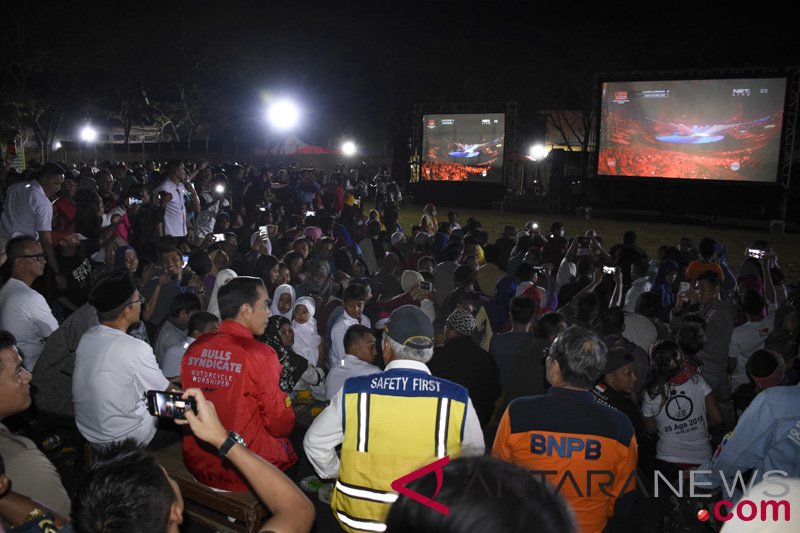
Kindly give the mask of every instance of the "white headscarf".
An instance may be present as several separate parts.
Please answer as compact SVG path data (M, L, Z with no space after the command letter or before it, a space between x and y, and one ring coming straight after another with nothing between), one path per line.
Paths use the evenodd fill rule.
M221 319L218 301L218 295L219 289L227 283L231 279L238 277L237 273L230 269L223 269L217 273L214 286L208 303L207 310L209 312Z
M275 290L270 308L272 315L279 315L291 320L295 303L295 290L291 285L283 284L278 286ZM280 296L285 293L291 294L291 305L289 311L282 313L278 311L278 304Z
M299 305L305 306L309 312L310 318L306 323L302 324L293 319L292 326L295 334L292 349L298 354L302 356L314 365L318 365L319 353L319 346L321 342L321 338L317 331L317 324L314 317L315 311L315 302L313 298L309 297L300 297L295 303L295 308Z

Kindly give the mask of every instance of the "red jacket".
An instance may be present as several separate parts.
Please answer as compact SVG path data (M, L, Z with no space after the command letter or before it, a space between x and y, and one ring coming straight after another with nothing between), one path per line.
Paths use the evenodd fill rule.
M207 399L213 402L222 424L229 430L238 432L245 440L248 448L284 471L298 461L288 437L294 428L295 416L288 398L278 385L282 367L274 350L253 338L251 332L236 322L224 320L216 333L203 335L190 346L181 361L181 380L184 388L195 387L202 389ZM213 447L200 443L191 433L183 437L183 456L186 467L199 482L215 488L232 491L246 491L248 487L243 479L229 462L221 460Z

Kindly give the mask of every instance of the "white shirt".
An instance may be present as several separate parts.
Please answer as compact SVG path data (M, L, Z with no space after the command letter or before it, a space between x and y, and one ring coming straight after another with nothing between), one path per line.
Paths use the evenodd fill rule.
M81 434L92 444L106 445L129 437L146 446L157 432L157 417L151 416L147 410L145 394L149 390L165 391L170 384L157 366L153 352L149 345L116 329L101 324L91 328L83 335L77 348L72 387L76 423Z
M661 407L661 396L652 397L646 392L642 402L642 414L646 417L654 417L658 428L657 458L667 462L697 464L703 464L711 458L711 448L709 443L708 424L705 402L705 397L713 391L701 376L696 374L680 385L668 384L669 400Z
M735 370L731 378L732 391L741 385L750 382L746 369L746 365L753 352L763 348L767 338L774 328L776 305L770 304L767 317L757 322L747 322L737 327L733 331L730 342L728 357L737 361Z
M40 184L36 179L29 182L23 182L13 185L8 189L2 213L0 217L0 240L4 243L16 236L23 235L29 235L38 240L40 231L52 231L52 223L53 207Z
M329 367L333 368L343 359L345 354L344 341L344 337L346 332L349 327L356 324L360 324L371 328L371 321L363 314L360 320L352 318L345 310L340 317L335 323L331 330L331 346L329 352Z
M636 313L636 307L639 297L645 292L649 292L653 286L648 277L643 277L633 281L630 288L625 295L624 311L632 313Z
M170 193L173 197L166 206L163 223L164 227L164 234L169 236L182 237L186 236L187 232L186 211L184 201L184 197L186 190L183 183L175 184L171 179L167 178L153 191L154 196L163 191Z
M325 380L326 392L326 400L331 400L336 393L341 389L348 378L381 372L381 369L375 365L366 362L351 354L345 354L344 358L335 366L331 368L327 375Z
M172 346L167 349L163 358L161 367L163 375L168 378L180 377L180 371L182 358L188 348L196 339L188 335L183 342Z
M341 388L332 399L330 405L321 413L316 418L307 432L303 443L303 447L310 462L319 477L325 479L330 479L338 476L340 460L336 453L335 448L344 441L344 431L342 425L342 401L343 391ZM463 456L475 456L484 455L485 445L480 423L471 400L468 400L461 450ZM398 368L403 368L423 371L430 374L428 367L424 363L407 360L393 360L386 366L386 370Z
M24 366L28 371L32 371L44 347L45 339L60 326L43 296L20 280L11 277L0 290L0 329L9 331L17 338L17 346L22 354Z

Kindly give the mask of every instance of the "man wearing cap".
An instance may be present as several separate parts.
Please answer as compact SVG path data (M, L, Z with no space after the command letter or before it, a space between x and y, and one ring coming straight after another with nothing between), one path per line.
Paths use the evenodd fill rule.
M129 271L125 269L112 272L97 281L90 294L89 301L95 307L100 324L89 329L82 337L77 347L72 387L76 423L81 434L95 447L101 447L129 438L155 449L180 440L180 432L160 431L157 438L157 418L150 415L147 409L145 395L148 390L176 390L163 375L156 362L152 348L146 343L127 334L128 327L139 322L143 300Z
M304 447L310 462L319 476L326 479L337 478L331 504L335 517L346 531L381 531L390 506L399 495L390 488L393 481L446 456L481 455L484 450L484 442L478 418L466 389L462 386L431 375L426 365L432 356L434 331L431 321L417 306L400 306L393 312L385 329L383 341L384 372L349 379L331 401L330 406L317 417L305 436ZM335 448L342 443L341 461L337 456Z
M605 339L608 351L604 375L592 390L596 402L616 409L623 412L630 420L638 438L644 435L644 424L639 406L632 400L632 396L636 394L637 377L635 359L631 349L633 345L623 337L610 336Z
M499 371L495 362L491 355L472 340L471 336L475 328L475 318L467 311L462 308L456 308L446 319L444 330L445 345L436 348L429 366L431 373L435 376L453 381L466 387L473 402L482 427L488 424L501 391Z

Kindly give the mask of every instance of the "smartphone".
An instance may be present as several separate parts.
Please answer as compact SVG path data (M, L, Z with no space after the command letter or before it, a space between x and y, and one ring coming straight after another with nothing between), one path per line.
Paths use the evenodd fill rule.
M615 274L617 269L618 268L611 266L603 266L603 273L606 274Z
M677 292L684 292L690 290L691 286L689 282L680 282L679 287L679 291Z
M763 250L756 249L752 248L748 248L747 251L747 256L750 257L754 258L759 259L763 258L765 251Z
M314 216L316 215L315 211L306 211L305 214L306 217L310 216Z
M176 392L149 390L146 394L148 410L151 415L156 416L172 418L184 418L184 412L188 406L197 414L197 410L195 400L191 397L185 400L181 397L182 393Z
M433 285L431 282L425 281L420 281L419 286L420 289L426 291L430 291L433 289Z
M221 242L225 240L225 234L223 233L215 233L214 236L214 242Z
M187 255L183 255L182 258L182 268L186 268L186 267L188 264L189 256Z
M141 198L133 197L129 197L129 205L133 206L134 205L142 205L143 202Z
M259 232L262 239L267 239L269 235L268 231L268 227L269 226L265 225L259 227Z

